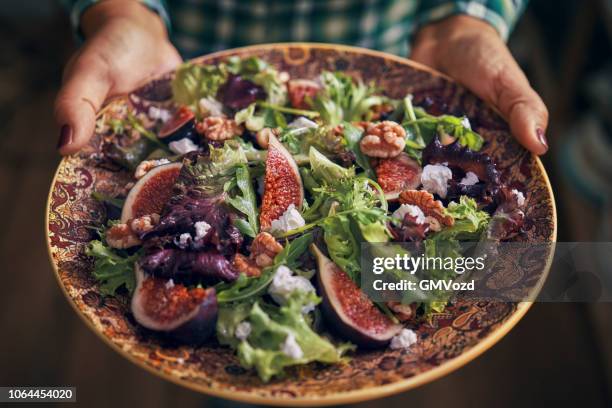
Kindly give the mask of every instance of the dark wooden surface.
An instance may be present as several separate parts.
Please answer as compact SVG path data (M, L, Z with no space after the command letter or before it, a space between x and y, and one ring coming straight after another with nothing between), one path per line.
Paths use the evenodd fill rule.
M79 404L89 407L130 406L165 407L215 406L228 407L241 405L209 398L166 382L129 363L105 345L80 321L61 294L49 265L44 236L44 209L49 185L59 158L55 153L56 131L52 119L52 104L70 39L60 22L35 23L28 27L0 21L0 123L0 213L3 221L0 230L0 268L4 278L0 287L0 386L67 385L76 386ZM463 368L435 382L397 396L357 405L363 407L385 406L389 408L419 406L472 407L563 406L612 407L612 305L564 304L536 304L514 330L489 351ZM569 216L560 213L561 223ZM562 199L572 200L566 193Z

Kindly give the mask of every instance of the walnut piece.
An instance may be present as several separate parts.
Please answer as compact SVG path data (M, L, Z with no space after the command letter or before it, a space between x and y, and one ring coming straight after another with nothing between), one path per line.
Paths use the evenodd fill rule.
M244 274L249 277L256 277L261 276L262 268L258 267L253 260L238 252L234 257L233 261L233 265L236 270Z
M415 314L413 305L406 305L396 301L390 301L386 303L386 304L393 313L401 322L405 322L411 319Z
M256 264L261 267L271 266L276 255L282 251L283 247L269 232L260 232L255 238L250 248L251 252L251 258L254 259Z
M222 117L216 116L214 117L208 117L203 119L203 121L197 123L196 128L197 132L204 135L208 140L221 141L230 139L243 133L243 127L235 122L235 120Z
M274 257L282 251L283 247L272 235L266 232L260 232L254 239L250 249L251 252L248 258L242 254L236 254L233 261L234 267L239 271L250 277L253 276L260 276L263 268L273 265Z
M171 163L168 159L163 158L158 160L146 160L141 162L136 168L134 176L137 180L145 176L150 170L161 165Z
M136 234L130 227L128 224L116 224L109 229L106 234L106 241L109 246L113 248L120 249L124 249L136 246L141 244L140 240Z
M402 126L395 122L391 121L385 121L377 123L370 123L365 131L365 135L360 142L360 147L362 152L369 157L386 158L390 158L398 156L403 150L405 146L405 141L406 133Z
M420 190L407 190L399 194L399 200L401 204L409 204L418 206L426 216L431 217L438 221L438 222L447 226L451 226L454 224L454 220L451 216L446 214L443 206L441 202L437 200L435 200L432 194L426 191ZM435 230L436 226L432 227L430 226L431 230Z
M152 214L139 217L134 219L129 222L129 226L133 232L139 236L141 236L145 233L149 231L159 222L160 218L160 214Z

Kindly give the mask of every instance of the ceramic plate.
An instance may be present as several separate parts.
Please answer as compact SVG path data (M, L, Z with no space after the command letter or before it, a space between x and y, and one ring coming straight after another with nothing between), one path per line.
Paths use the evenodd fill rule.
M464 365L497 342L519 321L529 308L529 303L468 302L456 304L418 328L419 342L408 350L385 350L357 353L348 364L328 366L313 364L291 370L285 378L263 383L254 372L243 369L229 349L214 345L197 348L167 346L143 335L131 316L127 298L103 298L90 274L91 262L83 253L84 246L93 238L89 225L102 223L105 218L104 208L89 196L93 190L113 195L124 188L132 177L127 172L102 164L100 148L101 136L97 131L88 147L78 155L63 158L50 189L46 223L51 261L61 287L70 302L89 327L118 352L135 363L166 379L204 393L257 404L296 405L316 405L346 403L382 397L422 385ZM556 216L552 191L542 163L518 145L513 139L506 124L495 111L462 87L441 74L405 59L368 50L343 46L314 44L274 44L256 46L220 52L197 59L202 64L214 63L231 55L258 56L299 78L314 78L323 70L342 70L368 81L373 80L392 98L402 98L409 92L413 94L415 103L436 114L445 113L467 116L473 126L486 140L485 151L492 156L508 182L526 192L527 208L524 241L553 242L556 237ZM171 93L168 75L148 83L131 94L109 102L99 115L99 124L103 123L106 115L124 115L130 105L140 109L166 103ZM550 265L547 260L516 274L502 283L506 289L521 288L543 281Z

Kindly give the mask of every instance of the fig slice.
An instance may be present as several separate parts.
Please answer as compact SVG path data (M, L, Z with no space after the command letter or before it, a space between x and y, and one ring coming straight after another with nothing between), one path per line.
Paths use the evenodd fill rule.
M377 348L387 346L393 337L401 331L402 325L393 323L389 317L383 314L347 274L331 260L323 254L316 245L311 244L311 250L316 258L318 270L317 277L318 286L323 300L322 305L323 316L328 322L331 329L337 331L339 335L364 348Z
M375 168L377 180L383 191L387 200L397 200L402 191L416 189L421 183L421 167L417 162L409 157L406 153L402 152L397 156L393 158L382 159L378 163Z
M175 284L171 281L146 275L137 264L135 270L137 285L131 301L131 310L136 321L144 327L151 330L165 333L174 339L185 343L200 344L211 336L215 330L218 311L215 288L196 288L190 289L180 284Z
M288 94L292 108L307 109L311 108L308 98L313 99L322 87L315 81L307 79L293 79L287 82L287 86Z
M195 130L195 115L187 106L182 106L176 110L168 121L164 123L158 133L158 137L167 143L185 138L197 140L197 134Z
M292 156L278 140L274 135L270 134L264 181L264 191L260 213L260 222L262 230L270 227L272 221L277 219L293 204L298 210L301 209L304 198L304 192L301 178L297 164Z
M172 196L173 192L173 187L181 169L183 163L171 163L156 167L144 175L132 188L127 197L121 213L121 222L126 223L132 219L151 214L160 214L162 209Z

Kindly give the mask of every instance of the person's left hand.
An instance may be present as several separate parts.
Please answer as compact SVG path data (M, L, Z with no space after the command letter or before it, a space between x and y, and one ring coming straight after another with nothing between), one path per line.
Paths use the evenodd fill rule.
M437 23L425 26L418 32L413 46L412 59L430 66L450 76L469 89L478 96L498 109L505 120L509 122L512 133L524 147L536 154L544 154L548 148L545 134L548 123L548 111L542 100L531 87L526 77L516 62L496 30L486 22L467 16L454 16Z

